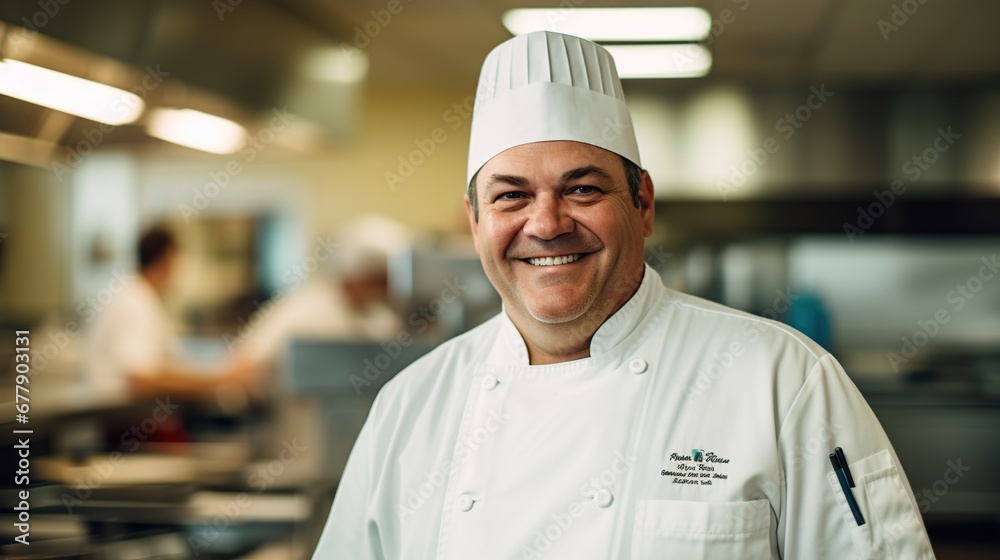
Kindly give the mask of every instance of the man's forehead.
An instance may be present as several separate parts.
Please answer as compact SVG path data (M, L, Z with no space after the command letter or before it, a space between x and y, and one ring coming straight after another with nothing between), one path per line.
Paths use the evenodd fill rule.
M560 174L576 168L587 167L601 168L612 174L621 166L616 163L620 161L620 156L602 148L584 143L572 141L549 141L524 144L510 148L493 157L483 168L480 175L490 176L496 173L509 174L515 173L548 174Z

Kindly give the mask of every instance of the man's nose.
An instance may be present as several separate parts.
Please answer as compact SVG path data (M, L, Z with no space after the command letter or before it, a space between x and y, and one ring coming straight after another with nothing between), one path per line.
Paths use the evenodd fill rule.
M568 205L557 196L545 194L536 197L531 206L531 214L523 228L525 234L541 239L548 240L553 239L563 234L572 232L575 227L575 222L570 214Z

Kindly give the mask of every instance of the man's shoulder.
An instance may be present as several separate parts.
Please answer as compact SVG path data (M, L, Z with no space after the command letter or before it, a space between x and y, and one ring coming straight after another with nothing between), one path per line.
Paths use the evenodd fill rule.
M671 337L680 338L679 347L697 353L698 367L693 368L687 387L688 395L695 397L707 391L725 387L735 387L734 391L719 394L739 395L764 386L774 400L775 423L784 418L802 389L808 385L810 379L820 379L830 375L839 376L844 373L829 352L797 330L779 321L738 310L694 296L674 292L668 302L669 306L667 328L662 329L665 338L662 342L665 347L678 342Z
M814 341L791 326L776 320L778 314L775 305L763 311L765 315L771 314L774 318L752 314L707 299L665 288L670 295L667 299L668 305L674 306L677 313L687 315L695 329L707 336L717 337L728 334L741 339L750 339L764 342L766 347L778 345L798 350L816 360L830 353ZM779 296L779 303L786 301ZM791 295L785 298L790 301Z

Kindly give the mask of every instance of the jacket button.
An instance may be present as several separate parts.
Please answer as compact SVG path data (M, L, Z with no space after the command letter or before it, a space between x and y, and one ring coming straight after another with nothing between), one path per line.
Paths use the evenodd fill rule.
M610 491L602 488L595 492L594 497L595 502L599 507L603 508L607 508L613 501L613 497Z
M470 496L466 494L459 497L458 502L458 509L463 512L467 512L471 510L475 501Z
M632 373L637 374L641 374L648 370L648 365L646 361L642 359L633 359L629 364L629 368Z
M493 390L499 383L498 379L492 374L487 374L482 380L482 388L487 391Z

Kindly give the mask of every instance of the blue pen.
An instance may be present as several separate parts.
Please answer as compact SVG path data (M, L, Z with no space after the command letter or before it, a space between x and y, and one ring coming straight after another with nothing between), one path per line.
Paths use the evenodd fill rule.
M830 453L830 459L844 494L846 500L858 526L864 525L865 521L860 511L860 509L853 495L845 472L846 466L841 461L837 453Z
M841 447L836 447L835 451L842 467L845 472L848 483L851 488L854 488L855 486L849 466L845 456Z

